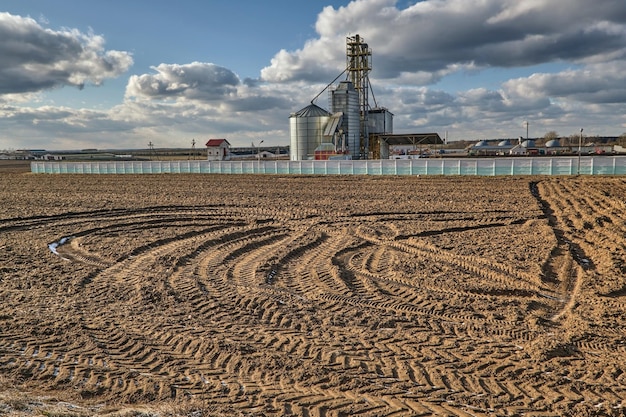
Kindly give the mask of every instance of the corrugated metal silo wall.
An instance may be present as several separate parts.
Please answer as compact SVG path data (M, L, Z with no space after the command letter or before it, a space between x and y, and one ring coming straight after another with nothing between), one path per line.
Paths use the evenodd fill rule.
M290 159L294 161L302 160L303 153L306 154L306 145L302 143L303 135L300 133L302 121L300 117L296 116L290 116Z
M339 88L331 92L332 96L332 104L333 112L343 112L343 119L341 127L344 131L348 149L354 160L360 157L360 116L358 92L352 88L348 89Z
M393 134L393 115L391 112L384 110L374 110L369 112L368 117L368 126L370 134Z
M305 160L313 158L315 149L322 143L323 131L330 117L326 116L320 116L304 117L292 116L290 119L290 131L291 139L290 160Z

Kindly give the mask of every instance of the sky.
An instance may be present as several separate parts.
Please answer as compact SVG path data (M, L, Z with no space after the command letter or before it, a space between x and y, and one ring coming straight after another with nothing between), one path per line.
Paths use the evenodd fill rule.
M346 37L360 34L372 51L370 106L384 107L394 114L394 133L437 133L451 141L526 137L542 137L550 131L562 136L577 135L583 127L585 136L618 136L626 132L626 2L622 0L364 0L342 1L175 0L85 2L75 0L2 0L0 11L0 150L21 149L63 150L93 148L108 149L171 148L201 147L211 138L226 138L232 146L290 145L289 115L307 106L346 66ZM328 96L325 91L314 103L328 110Z

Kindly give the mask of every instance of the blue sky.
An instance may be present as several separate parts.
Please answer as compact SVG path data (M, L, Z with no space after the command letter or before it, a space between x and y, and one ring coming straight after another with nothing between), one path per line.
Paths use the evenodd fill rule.
M394 131L400 133L436 132L451 139L515 138L525 134L524 121L528 121L532 138L553 130L564 136L576 134L582 126L588 136L618 136L626 131L626 3L622 0L523 0L439 0L271 1L110 1L102 2L31 0L4 0L0 6L0 129L0 149L145 148L150 141L158 147L187 147L193 139L202 144L210 138L225 137L235 146L247 146L253 141L271 145L289 145L289 114L306 106L345 66L345 36L360 34L373 50L373 70L370 76L376 101L395 114ZM324 108L328 101L323 94L316 103Z

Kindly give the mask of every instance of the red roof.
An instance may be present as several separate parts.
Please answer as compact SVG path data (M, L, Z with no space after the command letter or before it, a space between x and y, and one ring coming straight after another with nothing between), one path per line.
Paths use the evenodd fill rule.
M225 139L210 139L206 144L205 146L208 147L217 147L221 146L224 142L229 146L230 146L229 142Z

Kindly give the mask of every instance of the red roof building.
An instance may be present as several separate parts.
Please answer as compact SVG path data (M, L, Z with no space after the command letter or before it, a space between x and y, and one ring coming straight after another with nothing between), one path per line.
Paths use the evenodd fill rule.
M211 139L206 143L206 147L213 147L220 146L225 142L229 147L230 145L226 139Z
M207 151L207 160L212 160L217 161L230 159L230 143L225 139L211 139L206 143Z

